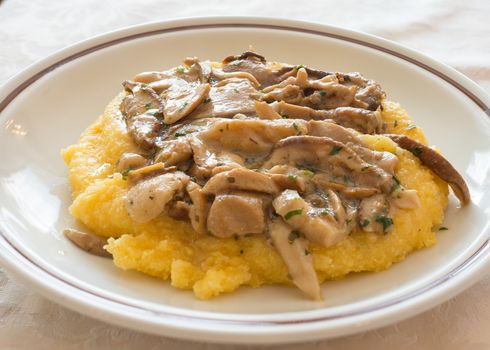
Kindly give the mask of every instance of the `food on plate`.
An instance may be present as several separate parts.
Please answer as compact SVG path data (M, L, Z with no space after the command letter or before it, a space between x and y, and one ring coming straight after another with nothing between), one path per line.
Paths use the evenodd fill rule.
M162 72L144 72L123 83L124 89L109 105L103 115L82 134L78 142L63 151L73 193L72 215L98 236L69 230L65 235L85 250L112 257L116 266L169 280L174 287L193 290L197 298L204 299L235 290L242 285L293 284L312 300L322 299L320 284L326 280L337 279L351 272L380 271L401 260L411 251L436 243L435 230L441 224L448 201L448 182L462 204L470 203L470 194L462 177L439 152L429 147L422 131L398 104L388 101L379 84L359 74L323 71L304 66L270 62L254 51L214 62L187 57L180 66Z

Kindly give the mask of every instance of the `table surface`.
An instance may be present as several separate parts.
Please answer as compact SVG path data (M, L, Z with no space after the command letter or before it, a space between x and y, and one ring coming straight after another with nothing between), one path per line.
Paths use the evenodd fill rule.
M490 93L490 0L455 0L353 1L309 0L307 6L292 0L276 0L265 2L260 0L228 1L209 0L199 3L188 0L143 0L138 2L129 0L74 0L70 1L22 0L0 0L0 84L30 64L65 46L98 34L130 25L159 20L190 16L221 15L260 15L307 20L346 27L390 39L425 53L455 68L475 81ZM35 293L4 271L0 267L0 349L7 349L161 349L242 349L246 346L210 345L166 338L145 334L110 325L81 315L58 305ZM283 346L253 347L268 349L385 349L490 349L490 271L481 281L455 298L431 310L400 323L372 331L332 340Z

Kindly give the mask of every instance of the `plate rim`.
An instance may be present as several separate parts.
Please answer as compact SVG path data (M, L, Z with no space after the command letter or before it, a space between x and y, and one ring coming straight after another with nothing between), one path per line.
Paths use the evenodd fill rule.
M276 322L210 319L167 313L158 313L148 310L152 317L147 319L123 312L120 303L112 299L107 305L94 298L108 299L76 286L35 263L12 243L4 232L0 231L0 259L7 269L16 273L50 299L79 312L127 327L129 320L131 328L167 336L216 342L271 343L293 342L340 336L374 328L403 319L443 302L477 281L477 277L490 261L490 236L486 231L486 239L479 248L459 266L435 281L442 280L434 286L424 286L420 292L399 302L332 321L330 317L316 317L308 319ZM57 67L95 51L126 41L173 31L203 28L242 27L286 30L320 35L364 45L396 56L425 69L448 82L466 95L490 117L490 98L482 88L454 69L419 52L393 42L368 34L320 23L264 17L217 16L213 17L194 17L145 23L112 31L86 39L64 48L32 64L8 80L0 89L0 113L28 86ZM44 279L32 273L36 269L42 272ZM54 283L51 278L57 278L61 285ZM243 335L254 335L254 338L244 338ZM54 284L48 286L47 280ZM93 297L87 299L87 293Z

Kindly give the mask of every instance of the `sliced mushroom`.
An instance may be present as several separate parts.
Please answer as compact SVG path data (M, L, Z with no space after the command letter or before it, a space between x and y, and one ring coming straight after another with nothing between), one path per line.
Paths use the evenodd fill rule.
M122 113L129 118L152 111L152 114L161 115L163 106L162 101L158 94L152 89L146 85L129 81L125 81L123 85L130 93L123 100L120 108Z
M164 141L158 145L162 148L155 157L154 162L162 162L166 167L170 166L177 165L188 160L192 157L192 149L187 138L177 138L179 139Z
M361 201L359 209L359 224L362 229L367 232L378 232L385 233L391 231L393 228L393 221L390 214L389 203L385 195L380 194L376 194Z
M273 244L282 258L287 267L294 284L309 297L314 300L322 300L319 283L316 273L314 269L311 255L308 250L308 241L301 237L291 237L292 229L279 218L274 218L269 225L269 230Z
M155 146L155 139L159 132L162 127L162 123L159 119L154 116L150 114L141 114L127 119L128 130L136 144L144 149L149 150Z
M189 117L194 119L210 117L210 116L218 118L229 118L239 113L250 115L255 113L254 99L253 97L258 93L249 79L236 77L223 80L211 87L209 94L209 98L204 101Z
M241 192L239 193L225 194L217 195L211 206L207 220L207 228L212 234L218 237L231 237L236 235L255 234L263 233L265 229L265 216L263 206L263 200L261 196L250 193Z
M222 172L212 177L211 178L202 189L205 193L216 194L223 193L227 191L235 190L252 191L271 194L279 192L279 190L274 181L267 175L244 168L237 168L229 171Z
M308 204L304 199L300 197L297 191L291 190L285 190L273 200L272 204L277 214L279 214L289 226L305 235L310 241L325 247L333 245L344 239L347 234L345 218L345 210L341 204L339 199L333 191L329 191L329 206L326 208L315 208Z
M468 187L463 178L447 159L444 158L441 154L430 148L406 136L402 135L387 134L386 136L390 137L394 141L401 147L409 151L419 158L422 163L433 171L438 176L449 184L462 205L470 204L471 196Z
M189 114L206 99L210 89L210 84L200 84L196 86L186 83L172 84L165 93L164 121L168 124L172 124L183 118Z
M126 175L129 180L133 182L137 182L145 178L166 173L174 172L178 169L173 166L168 168L164 163L158 162L160 163L155 163L147 166L138 168L133 170L129 170Z
M186 187L186 190L192 202L189 212L189 216L193 229L197 232L201 234L205 234L207 232L206 225L208 209L208 203L206 194L202 191L201 186L190 180Z
M75 229L68 228L63 231L64 236L74 243L78 247L92 254L103 257L112 257L112 255L103 248L107 243L107 239L97 235L90 233L80 231Z
M255 107L258 117L261 119L271 120L276 119L282 119L281 115L276 112L270 105L265 102L263 102L255 101Z
M122 172L138 168L143 166L147 163L147 159L140 155L135 153L127 152L122 155L118 161L116 165L116 171L121 172Z
M189 180L188 176L181 172L169 173L157 176L140 182L131 188L128 193L126 199L126 208L131 218L138 223L145 223L157 217L165 210L165 206L171 201L176 193L183 190Z

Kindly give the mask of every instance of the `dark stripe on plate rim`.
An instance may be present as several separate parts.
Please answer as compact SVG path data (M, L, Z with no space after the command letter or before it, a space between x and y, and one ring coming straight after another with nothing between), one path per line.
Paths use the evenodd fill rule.
M195 315L189 316L173 312L156 310L120 300L116 298L110 297L76 284L39 265L12 242L4 232L0 231L3 238L17 253L30 263L54 278L72 287L99 298L156 315L160 317L170 317L182 319L248 326L254 326L296 324L328 321L362 315L399 304L417 296L442 284L473 265L490 247L490 238L486 239L465 261L441 277L419 288L396 298L356 310L323 316L288 320L247 320L223 318L214 318ZM490 117L490 108L477 96L452 78L422 62L408 56L384 47L358 39L352 38L342 35L316 30L286 26L259 24L233 23L225 23L223 24L206 24L182 26L155 30L129 35L93 46L78 52L56 62L38 72L13 89L0 103L0 113L4 110L22 91L48 73L65 64L96 51L124 42L144 37L179 31L202 29L225 28L253 28L291 31L327 37L357 44L390 54L420 67L428 71L454 86L469 98Z

